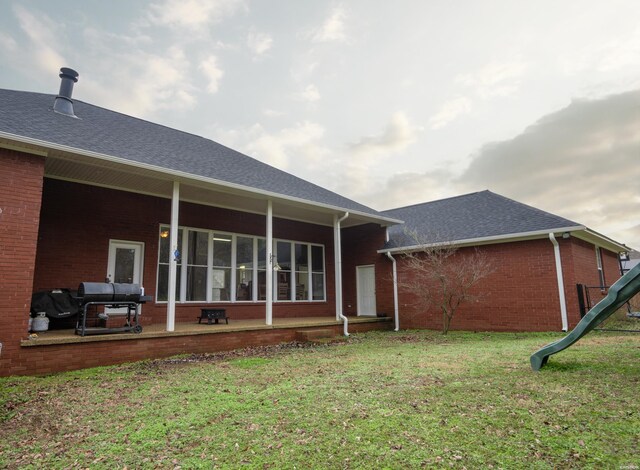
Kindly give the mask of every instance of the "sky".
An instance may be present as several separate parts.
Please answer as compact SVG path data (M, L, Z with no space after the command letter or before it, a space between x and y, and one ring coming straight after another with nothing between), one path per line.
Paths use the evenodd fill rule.
M59 91L59 67L71 67L81 74L73 95L77 99L209 138L380 211L487 189L579 223L640 250L640 4L637 0L526 1L502 0L352 0L343 2L316 0L99 0L0 0L0 88L52 93Z

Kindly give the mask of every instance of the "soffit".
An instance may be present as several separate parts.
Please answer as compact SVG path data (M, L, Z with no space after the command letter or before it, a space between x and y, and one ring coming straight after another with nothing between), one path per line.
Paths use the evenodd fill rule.
M180 200L200 204L226 208L253 213L266 214L268 196L244 190L186 178L144 168L134 167L115 162L91 159L84 156L57 150L50 150L45 162L45 177L64 180L166 198L172 197L174 179L180 182ZM293 201L271 197L274 217L284 218L317 224L331 226L334 214L343 215L334 209L319 207L305 202ZM365 215L353 214L341 224L346 227L377 221Z

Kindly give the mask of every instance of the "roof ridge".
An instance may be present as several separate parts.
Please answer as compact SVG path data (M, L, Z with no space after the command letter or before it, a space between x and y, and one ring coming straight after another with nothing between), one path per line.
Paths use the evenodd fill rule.
M488 190L482 190L480 191L472 192L470 193L443 198L424 202L412 204L391 209L383 210L379 212L384 213L415 207L428 205L430 204L442 202L471 196L486 192L491 192Z
M554 216L554 217L563 219L576 225L584 225L579 223L565 217L556 214L519 201L487 190L488 193L492 195L527 208L527 209L532 210L544 214Z

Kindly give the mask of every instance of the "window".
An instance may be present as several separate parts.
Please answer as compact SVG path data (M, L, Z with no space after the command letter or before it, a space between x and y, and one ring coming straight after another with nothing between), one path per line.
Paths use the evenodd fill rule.
M178 233L176 299L181 302L247 302L264 301L266 297L267 247L265 238L189 228L179 228ZM274 240L273 251L278 268L274 275L273 298L275 302L292 301L322 301L326 300L324 262L324 246L283 240ZM157 289L157 301L162 302L168 300L168 282L169 260L177 254L172 252L169 239L169 226L160 226Z
M296 243L294 251L295 267L295 300L309 300L309 265L308 261L309 257L309 245Z
M211 301L226 301L230 300L229 289L231 282L232 254L232 235L213 233L213 253L212 284Z
M325 298L324 260L324 248L321 246L311 246L312 260L312 291L313 293L312 300L324 300Z
M279 268L277 272L277 287L275 298L280 301L287 300L291 300L291 276L292 272L291 270L292 266L291 259L291 242L278 241L276 244L276 250L275 254Z
M595 247L596 257L597 266L599 278L600 286L603 290L605 287L605 278L603 268L601 252L599 247Z
M254 239L250 237L246 237L238 236L236 240L236 273L235 280L236 286L235 291L236 295L235 299L239 301L247 301L253 299L254 247Z
M186 301L206 301L207 287L208 251L209 242L208 241L208 232L188 230L188 234L186 275Z
M159 256L157 296L157 301L168 301L168 289L169 267L170 256L175 255L171 253L169 233L170 230L168 226L160 226L159 243ZM176 298L179 299L181 280L181 260L179 256L178 261L177 277L176 286ZM178 230L178 241L177 246L182 247L182 230Z

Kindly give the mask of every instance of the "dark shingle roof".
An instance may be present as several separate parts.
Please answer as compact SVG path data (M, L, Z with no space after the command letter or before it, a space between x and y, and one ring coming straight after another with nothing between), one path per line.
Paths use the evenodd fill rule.
M419 244L407 232L416 231L420 243L439 243L549 230L580 226L575 222L518 202L486 190L480 192L389 210L381 212L387 216L405 221L405 225L397 225L389 228L389 242L384 246L388 249L413 246Z
M177 171L200 177L209 178L250 188L371 215L380 218L380 213L370 208L252 158L208 139L119 113L74 99L74 109L77 119L53 112L54 95L0 89L0 131L23 137L120 158L133 162L150 165L171 171Z

